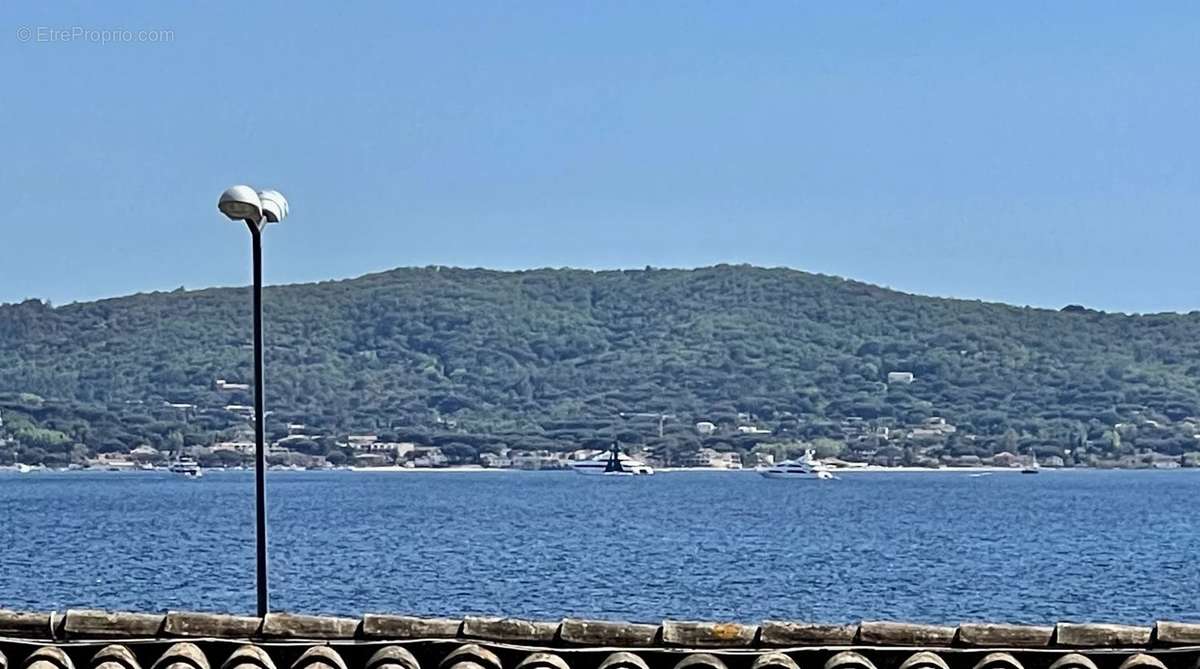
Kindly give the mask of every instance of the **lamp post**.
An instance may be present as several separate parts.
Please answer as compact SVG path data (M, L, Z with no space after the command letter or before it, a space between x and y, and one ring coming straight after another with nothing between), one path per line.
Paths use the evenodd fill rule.
M262 277L261 234L267 224L280 222L288 214L289 206L282 194L275 190L256 191L249 186L239 185L228 188L220 197L217 208L232 221L244 221L250 232L252 241L253 275L254 368L255 380L254 389L256 516L257 613L259 617L265 616L269 609L267 533L266 524L265 489L266 456L265 441L262 306Z

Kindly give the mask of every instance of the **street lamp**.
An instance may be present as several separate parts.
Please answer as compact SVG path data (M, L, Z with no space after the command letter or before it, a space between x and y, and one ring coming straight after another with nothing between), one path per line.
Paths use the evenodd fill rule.
M218 209L231 220L245 222L251 234L253 263L253 302L255 383L254 387L256 447L255 452L256 506L257 611L260 618L268 614L267 532L266 527L265 488L266 454L265 444L262 306L262 279L261 234L266 224L279 222L288 215L289 207L286 198L276 190L256 191L249 186L239 185L226 189L219 198Z

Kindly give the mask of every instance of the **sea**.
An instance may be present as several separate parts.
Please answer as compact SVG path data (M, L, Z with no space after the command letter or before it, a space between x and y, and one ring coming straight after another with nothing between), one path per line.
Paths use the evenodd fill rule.
M1036 476L1004 473L976 477L964 472L848 473L836 481L768 480L751 473L680 472L633 478L585 477L568 472L271 472L267 473L271 610L328 614L394 613L429 616L496 615L542 619L584 617L640 621L687 620L851 622L864 619L953 623L976 620L1016 622L1096 621L1143 624L1159 619L1200 620L1200 471L1044 471ZM74 607L145 611L188 610L251 613L255 606L253 472L209 472L199 480L148 472L44 472L0 474L0 608L45 611Z

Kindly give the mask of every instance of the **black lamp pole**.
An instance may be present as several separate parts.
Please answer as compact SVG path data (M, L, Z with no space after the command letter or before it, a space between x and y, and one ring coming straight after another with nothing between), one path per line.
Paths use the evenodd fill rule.
M262 279L261 228L259 223L246 220L252 239L253 275L254 364L255 372L254 402L255 406L255 439L256 528L257 604L257 613L259 617L265 616L269 610L267 529L266 520L265 476L266 466L264 399L264 375L262 309Z

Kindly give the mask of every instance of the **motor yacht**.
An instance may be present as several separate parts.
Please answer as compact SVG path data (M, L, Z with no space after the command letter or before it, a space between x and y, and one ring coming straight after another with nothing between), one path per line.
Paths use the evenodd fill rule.
M817 459L813 457L813 451L809 450L802 457L781 462L758 470L761 475L767 478L778 479L801 479L830 480L836 478L831 468Z
M170 472L184 476L188 478L198 478L202 476L202 470L198 463L194 458L188 457L181 457L170 465L169 470Z

